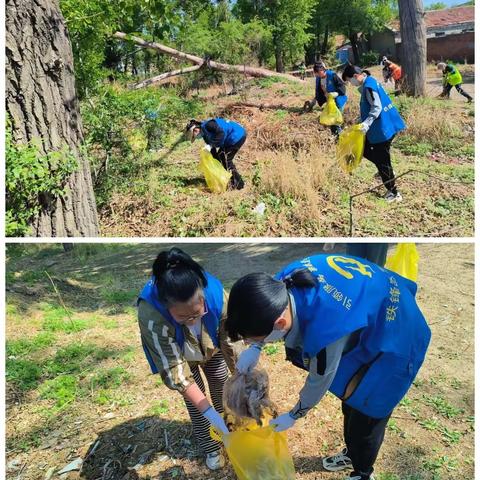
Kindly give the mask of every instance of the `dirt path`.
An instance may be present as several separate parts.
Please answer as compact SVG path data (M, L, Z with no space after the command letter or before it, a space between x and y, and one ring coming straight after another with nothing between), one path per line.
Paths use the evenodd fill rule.
M78 332L55 334L55 343L27 356L41 365L48 365L59 351L73 345L92 344L113 350L112 356L101 356L85 376L93 391L76 398L70 406L59 413L53 409L53 401L40 396L42 384L20 396L10 389L7 419L7 462L11 468L6 478L24 480L43 479L50 468L61 468L76 457L83 457L98 442L96 453L89 458L80 478L92 480L101 478L221 480L235 479L229 468L215 473L207 471L197 456L186 411L178 395L174 395L149 374L139 343L133 299L148 276L150 266L159 249L159 245L143 244L88 247L79 248L73 256L64 253L60 246L51 246L11 257L7 265L7 340L28 339L41 333L46 317L58 300L43 271L48 270L73 316L86 322L86 327ZM473 478L473 359L474 351L473 328L473 247L468 244L419 245L420 261L418 301L432 329L432 343L424 367L402 406L396 409L377 463L378 480L420 480ZM229 286L241 275L256 270L274 272L289 261L321 250L315 244L184 244L184 248ZM344 475L321 472L320 457L342 447L340 403L329 395L289 432L289 444L300 480L342 480ZM282 412L293 405L304 380L303 373L285 361L282 347L263 356L262 361L272 380L272 397ZM106 390L101 398L93 389L90 377L113 368L123 368L129 377L118 388ZM140 461L146 461L136 476L115 476ZM61 478L79 478L73 474Z

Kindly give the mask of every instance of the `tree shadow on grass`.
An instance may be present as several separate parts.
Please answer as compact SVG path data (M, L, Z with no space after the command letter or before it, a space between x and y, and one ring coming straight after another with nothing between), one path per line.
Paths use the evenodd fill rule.
M100 478L119 479L145 479L149 478L204 479L234 478L225 476L228 471L224 469L218 472L209 472L204 465L203 456L194 444L190 422L166 419L155 416L143 416L117 425L107 430L102 431L92 443L83 459L83 465L80 478L90 480L95 480ZM193 465L183 465L184 461L192 462Z

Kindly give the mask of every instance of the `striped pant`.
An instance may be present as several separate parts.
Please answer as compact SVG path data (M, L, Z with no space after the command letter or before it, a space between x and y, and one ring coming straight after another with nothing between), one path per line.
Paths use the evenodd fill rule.
M228 369L222 353L218 352L207 362L201 367L207 380L211 399L214 407L219 413L223 413L223 390L224 384L228 377ZM185 403L192 421L194 437L199 448L206 454L216 451L221 447L221 443L213 440L210 436L210 423L198 410L191 402L185 399ZM190 365L191 372L196 383L203 393L206 393L204 382L198 365Z

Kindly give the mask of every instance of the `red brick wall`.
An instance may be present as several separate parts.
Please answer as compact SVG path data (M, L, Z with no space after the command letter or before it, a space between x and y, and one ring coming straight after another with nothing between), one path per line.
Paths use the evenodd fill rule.
M427 40L427 61L451 60L457 62L463 62L466 58L468 63L474 63L474 44L475 46L474 32L465 33L433 38Z
M450 35L442 37L431 38L427 40L427 61L434 61L449 60L460 63L463 63L466 57L468 63L474 64L474 32L470 32L460 34ZM397 44L397 57L402 58L402 44Z

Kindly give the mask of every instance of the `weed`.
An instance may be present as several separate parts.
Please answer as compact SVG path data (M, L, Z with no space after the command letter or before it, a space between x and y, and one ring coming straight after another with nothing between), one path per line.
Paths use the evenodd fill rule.
M273 355L279 352L280 346L279 344L267 344L263 349L263 353L264 351L266 355Z
M428 471L436 473L443 468L445 468L450 471L455 470L458 465L458 461L454 459L451 459L447 456L443 456L433 460L427 460L423 463L423 467Z
M444 441L448 444L457 444L460 440L462 436L461 432L455 430L451 430L446 427L443 427L439 430L441 430L442 437Z
M454 418L464 413L464 409L460 408L456 408L443 398L439 396L435 397L430 397L423 395L424 400L425 404L433 407L436 412L444 417L449 419Z
M159 401L155 401L152 405L149 410L149 413L153 415L163 415L169 412L168 400L161 400Z
M23 391L31 390L37 386L42 373L38 363L30 360L11 358L7 358L6 363L6 380L15 385L15 387Z
M78 387L79 379L72 375L59 375L59 376L43 383L39 389L40 397L44 399L50 399L55 401L55 407L60 408L72 403L76 400L78 392Z
M55 341L55 336L50 332L42 332L30 339L29 338L7 341L6 344L6 356L24 356L31 353L42 349L52 345Z
M115 367L110 369L104 370L99 370L91 379L90 384L92 389L105 388L114 389L119 387L119 386L130 378L129 374L124 368L120 367Z
M43 329L47 331L54 332L74 333L88 328L88 321L76 318L71 318L69 314L64 307L50 304L46 304L42 307L43 313Z
M437 419L433 418L429 419L427 419L420 422L419 422L421 426L427 430L431 431L440 429L439 428L439 423Z

